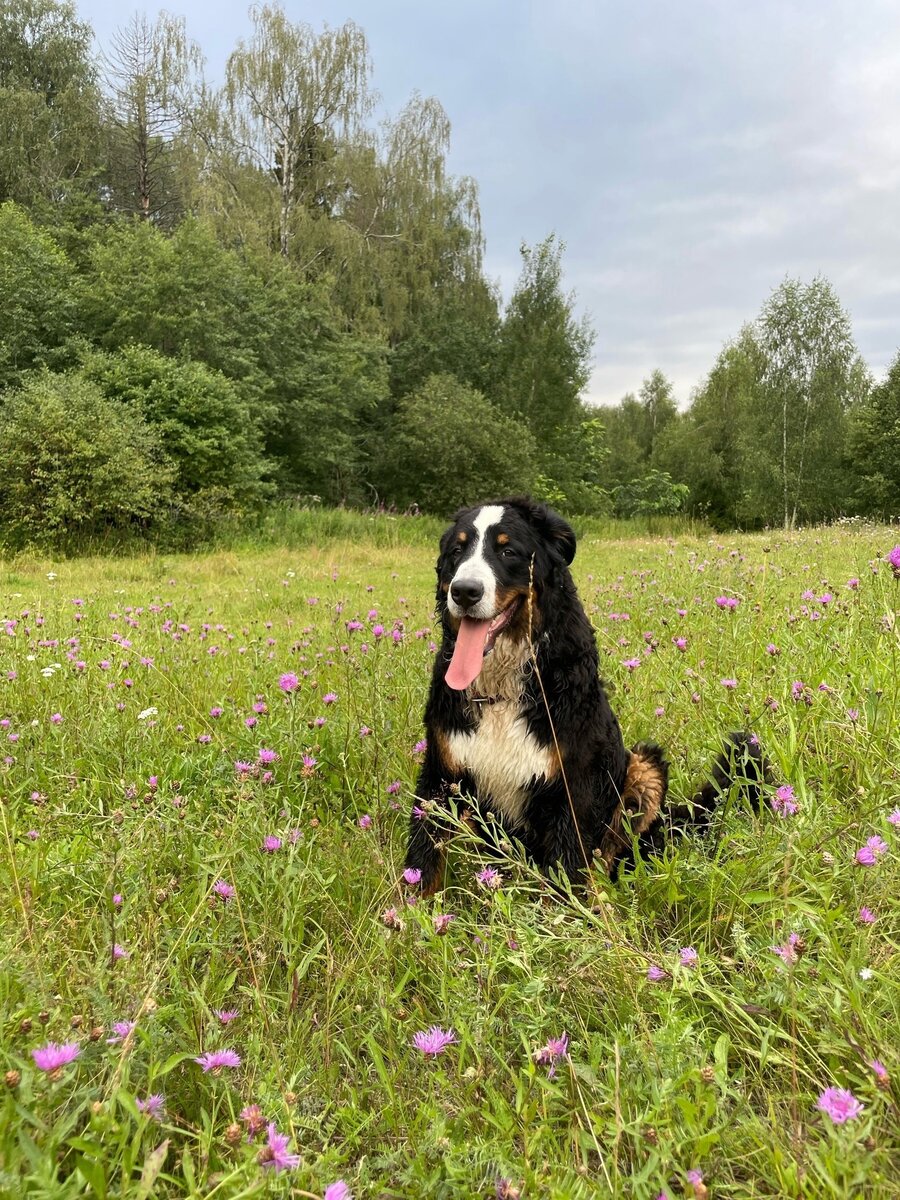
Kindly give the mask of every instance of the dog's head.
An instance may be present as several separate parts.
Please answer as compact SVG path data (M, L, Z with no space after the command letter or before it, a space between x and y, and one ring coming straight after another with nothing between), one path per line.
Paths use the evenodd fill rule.
M546 506L521 496L461 509L441 539L437 570L438 578L437 601L445 625L457 638L446 680L450 688L465 689L479 673L481 661L499 636L521 638L540 624L542 601L566 572L575 555L576 537L570 525Z

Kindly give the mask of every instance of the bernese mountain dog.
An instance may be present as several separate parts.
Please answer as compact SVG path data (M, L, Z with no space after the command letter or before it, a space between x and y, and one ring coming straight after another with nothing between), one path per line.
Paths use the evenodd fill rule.
M570 573L577 542L571 526L545 505L515 496L461 510L441 539L437 570L437 606L443 630L425 713L427 744L412 811L406 866L420 872L420 891L427 896L442 887L447 826L441 816L458 797L476 796L481 820L495 818L545 872L561 871L576 885L583 884L592 865L614 880L621 865L637 850L659 849L668 834L707 823L720 796L739 774L757 805L765 768L754 738L732 734L709 782L689 803L665 807L669 768L660 746L642 743L628 750L602 684L594 634Z

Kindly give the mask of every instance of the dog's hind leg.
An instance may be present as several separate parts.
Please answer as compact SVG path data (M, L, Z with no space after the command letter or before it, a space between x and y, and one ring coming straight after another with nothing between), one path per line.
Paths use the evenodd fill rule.
M612 881L616 880L620 864L633 860L633 839L637 836L639 853L660 849L664 841L664 825L662 813L668 786L668 765L662 748L654 744L641 743L631 749L625 782L620 799L609 820L594 855L601 863Z

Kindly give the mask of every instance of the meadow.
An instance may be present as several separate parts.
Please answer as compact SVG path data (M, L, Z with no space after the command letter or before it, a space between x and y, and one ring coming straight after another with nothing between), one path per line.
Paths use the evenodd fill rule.
M588 897L556 895L509 846L497 888L477 880L490 857L462 829L454 842L447 890L427 902L399 885L436 629L431 537L372 534L348 521L313 546L242 546L207 554L8 561L0 565L0 890L0 1026L6 1083L0 1083L0 1195L19 1199L305 1196L365 1200L423 1197L896 1197L900 1188L900 688L900 582L886 560L898 532L870 526L760 535L583 537L573 568L627 740L659 739L672 759L672 793L685 796L701 780L728 729L753 730L775 771L761 814L729 798L710 838L688 839L610 885L598 875Z

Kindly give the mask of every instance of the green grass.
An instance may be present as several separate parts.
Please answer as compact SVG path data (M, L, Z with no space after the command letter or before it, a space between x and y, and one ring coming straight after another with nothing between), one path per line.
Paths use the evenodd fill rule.
M6 562L0 570L7 633L0 624L0 713L6 765L0 764L0 1025L7 1082L0 1094L0 1195L19 1198L320 1195L339 1178L360 1198L494 1196L498 1178L534 1198L694 1196L686 1171L701 1168L710 1197L897 1197L900 1082L900 830L888 817L899 805L898 582L878 558L894 544L888 529L742 537L603 540L588 529L574 566L627 739L660 739L670 750L674 794L692 790L728 729L753 728L800 805L791 818L727 807L713 839L684 843L610 887L598 878L591 906L554 897L513 851L496 893L477 887L482 851L462 833L453 845L450 886L436 901L405 907L398 890L431 655L434 554L427 538L340 539L342 516L320 543L189 556ZM277 1176L258 1165L259 1144L231 1128L252 1103L291 1138L301 1165ZM54 1080L36 1068L30 1052L48 1041L78 1041L81 1055ZM841 1127L815 1109L822 1089L847 1087L865 1107ZM431 1061L410 1046L414 1033L437 1023L459 1040ZM193 1058L221 1047L238 1051L241 1066L205 1075ZM277 752L271 781L236 773L235 761L256 762L261 747ZM566 1031L570 1050L551 1075L534 1051ZM855 865L855 851L876 834L890 847L873 868ZM135 1099L165 1094L162 1121L140 1114ZM772 950L799 933L803 954L788 966ZM113 1022L137 1021L125 1042L108 1044ZM303 675L298 692L278 690L286 671ZM697 948L697 967L677 965L684 946ZM869 1060L883 1061L891 1080L881 1088ZM433 932L438 912L455 915L445 935ZM212 889L222 879L236 890L226 903ZM382 915L394 906L403 928L387 928ZM716 607L716 596L738 597L734 612ZM666 970L660 983L646 979L650 964ZM239 1012L226 1028L213 1010Z

